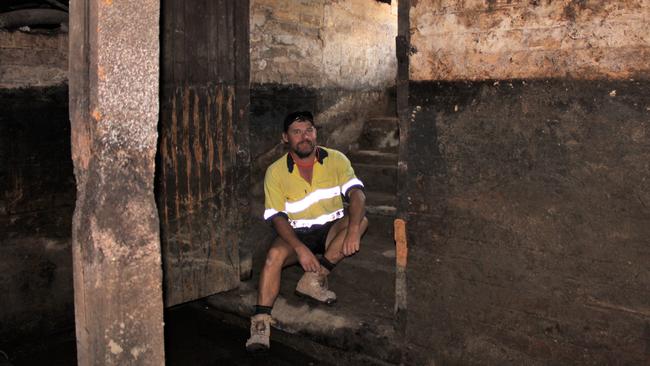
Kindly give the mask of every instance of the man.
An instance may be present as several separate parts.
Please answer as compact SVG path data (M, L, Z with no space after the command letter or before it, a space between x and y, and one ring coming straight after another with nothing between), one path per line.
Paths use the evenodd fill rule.
M269 166L266 172L264 184L265 192L265 207L264 218L272 224L278 234L269 250L261 273L255 314L251 319L251 336L246 343L247 350L252 351L269 349L270 326L272 322L271 310L280 288L281 271L285 267L298 262L305 272L296 287L296 294L327 304L336 302L336 294L328 289L327 276L342 259L359 251L361 237L366 230L368 222L365 216L365 196L362 182L356 177L348 159L339 151L317 146L317 135L312 113L306 111L290 113L285 119L282 139L289 147L289 152ZM344 211L343 198L349 202L348 210Z

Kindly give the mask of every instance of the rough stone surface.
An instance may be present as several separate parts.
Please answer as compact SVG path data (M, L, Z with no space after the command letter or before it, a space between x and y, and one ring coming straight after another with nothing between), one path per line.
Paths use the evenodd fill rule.
M615 81L524 80L511 82L411 83L410 102L413 111L409 130L407 191L409 224L408 311L407 338L413 347L410 355L417 365L424 361L416 357L434 358L437 362L461 362L465 364L642 364L647 361L647 333L650 305L646 289L650 280L648 244L650 149L646 139L649 130L650 84L646 81Z
M0 88L17 88L35 86L53 86L67 82L67 62L68 34L56 32L50 34L30 33L18 31L12 32L0 31Z
M78 362L83 365L164 364L162 300L162 278L158 216L154 199L153 187L158 118L159 2L146 0L117 2L105 1L71 2L70 83L70 109L72 132L72 153L77 183L77 200L73 223L72 237Z
M266 84L273 83L285 85L294 84L306 87L358 89L380 89L394 84L396 69L394 37L397 31L397 7L372 1L346 1L316 0L302 1L252 0L251 5L251 82Z
M296 296L294 292L297 283L304 272L299 266L290 266L283 271L280 294L274 306L272 314L277 323L272 331L272 342L282 338L277 329L300 336L308 343L313 342L332 347L340 352L373 358L377 362L348 361L344 358L338 359L330 353L318 354L318 359L335 364L354 365L397 364L399 360L399 347L393 326L394 278L395 248L390 231L391 219L372 215L368 218L372 224L363 239L359 253L340 262L328 278L329 288L337 294L337 302L332 305L317 304ZM236 290L208 297L204 303L221 311L235 314L246 319L246 327L256 301L259 273L264 260L264 256L253 258L253 279L244 283ZM267 249L274 237L270 228L263 233L259 230L255 233ZM265 224L259 219L253 223L263 229ZM303 343L300 349L304 351L309 350Z
M647 26L650 16L650 3L645 0L610 1L606 0L574 0L552 1L508 0L478 1L429 0L425 1L411 1L410 18L413 53L411 57L410 80L474 80L520 78L547 78L566 77L587 79L636 77L648 71L648 60L650 56L650 35Z
M648 362L648 323L650 316L646 285L649 279L647 242L649 158L647 135L650 109L647 29L648 3L644 1L471 1L400 1L400 80L398 90L401 132L400 169L406 178L401 180L400 215L408 218L409 249L405 363L417 364L498 364L502 365L593 364L644 364Z

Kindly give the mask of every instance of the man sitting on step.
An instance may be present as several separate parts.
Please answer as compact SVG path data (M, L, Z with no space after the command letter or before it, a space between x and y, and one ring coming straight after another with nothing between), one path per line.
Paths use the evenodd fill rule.
M277 235L269 250L261 273L255 314L251 319L251 335L245 344L248 351L264 350L269 348L270 326L272 322L271 310L280 288L281 271L286 266L299 263L305 272L296 287L296 294L328 305L336 301L336 294L328 289L327 277L339 261L359 251L361 237L367 229L368 222L365 216L365 196L362 182L356 177L349 161L341 152L316 145L317 135L312 112L293 112L285 118L282 138L289 148L289 152L268 167L264 180L265 198L264 219L272 223ZM350 203L346 211L343 206L343 198Z

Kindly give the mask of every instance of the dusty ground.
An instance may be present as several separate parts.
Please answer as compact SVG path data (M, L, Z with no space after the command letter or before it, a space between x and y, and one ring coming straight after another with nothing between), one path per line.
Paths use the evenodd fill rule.
M280 295L275 304L272 315L277 321L277 328L287 333L316 343L320 346L333 348L340 352L334 359L358 354L369 359L356 359L355 362L365 362L375 364L383 362L398 363L399 357L399 347L396 341L393 318L395 276L394 271L395 251L391 231L392 219L384 216L369 215L371 225L367 234L362 240L362 249L358 254L343 261L334 270L329 278L330 288L337 293L338 301L330 306L317 304L307 301L294 295L295 285L303 273L301 268L297 266L288 267L283 271ZM215 311L224 312L235 315L246 325L256 302L258 280L263 258L256 255L253 266L253 279L241 283L239 289L205 298L205 305ZM314 346L294 342L294 338L286 340L303 349Z
M222 321L220 317L200 306L198 301L169 309L165 312L165 350L166 366L207 365L237 365L241 366L266 365L280 366L296 365L325 366L330 365L276 341L272 343L271 351L263 354L253 355L246 353L243 343L248 336L248 329ZM72 366L77 364L74 331L71 329L50 337L48 342L28 345L9 354L11 365L18 366L47 365L56 366ZM0 355L0 365L5 366L4 358Z

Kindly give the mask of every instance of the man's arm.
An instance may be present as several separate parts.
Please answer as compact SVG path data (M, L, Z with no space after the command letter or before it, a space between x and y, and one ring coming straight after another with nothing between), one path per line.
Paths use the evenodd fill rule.
M320 267L320 263L313 253L301 242L290 225L286 217L278 215L272 218L273 226L280 237L293 248L303 269L307 272L317 272Z
M361 223L365 216L365 193L360 188L351 188L348 194L349 200L349 205L348 210L349 214L347 231L343 245L343 255L348 256L354 254L359 251L360 245L360 238L362 233L361 228Z

